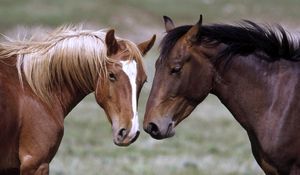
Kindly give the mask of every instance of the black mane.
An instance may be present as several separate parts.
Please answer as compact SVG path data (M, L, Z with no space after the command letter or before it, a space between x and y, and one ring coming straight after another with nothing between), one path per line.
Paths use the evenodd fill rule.
M256 23L249 21L243 21L242 23L236 26L232 25L221 24L205 25L202 26L200 32L197 36L197 42L200 43L212 45L222 43L226 44L227 46L216 58L227 58L234 55L238 54L242 55L246 55L255 53L259 51L265 53L266 55L265 59L269 61L275 61L280 59L284 59L294 61L300 61L300 40L295 40L290 33L286 31L279 25L274 27L257 25ZM160 45L160 59L166 58L169 53L176 43L192 26L190 25L186 25L175 28L167 33L167 34L163 39Z

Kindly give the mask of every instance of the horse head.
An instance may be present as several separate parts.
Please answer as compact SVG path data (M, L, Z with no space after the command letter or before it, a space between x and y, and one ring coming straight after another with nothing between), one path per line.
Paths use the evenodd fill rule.
M126 146L135 141L139 135L139 128L137 108L137 102L141 89L147 78L142 62L141 57L149 51L153 45L155 40L155 34L151 39L136 46L131 42L127 40L117 40L114 34L114 30L109 30L106 35L105 41L107 48L107 55L109 59L106 66L106 76L99 76L96 84L95 93L96 99L98 103L104 110L107 115L108 119L112 125L114 144L121 146Z

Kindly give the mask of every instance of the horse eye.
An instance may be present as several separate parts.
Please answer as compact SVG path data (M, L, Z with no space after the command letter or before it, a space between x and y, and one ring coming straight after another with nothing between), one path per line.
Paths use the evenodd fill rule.
M182 68L183 67L177 66L171 69L171 74L176 74L180 73L180 72Z
M116 80L116 78L115 74L111 73L109 73L109 80L114 81Z

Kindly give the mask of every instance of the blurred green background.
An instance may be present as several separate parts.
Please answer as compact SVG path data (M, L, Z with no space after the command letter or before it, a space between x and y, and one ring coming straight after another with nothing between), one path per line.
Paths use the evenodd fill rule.
M162 174L167 175L246 175L263 174L252 156L248 139L245 132L215 96L210 96L183 122L176 129L177 134L172 138L160 141L154 140L143 131L137 141L129 147L124 148L113 145L110 125L101 109L96 103L93 94L85 98L68 116L65 121L65 134L58 152L51 164L50 174L57 175L154 175ZM248 19L264 23L279 23L294 31L300 27L300 0L189 0L0 0L0 32L13 37L22 31L27 30L33 33L65 24L72 24L83 23L89 28L95 29L106 28L115 28L118 35L136 42L141 42L149 38L156 32L159 41L164 34L162 15L169 15L177 25L196 23L200 14L204 14L204 23L210 23L214 22L221 23L236 22L242 19ZM153 76L154 68L153 64L158 55L157 41L156 45L146 57L145 62L149 80L143 89L139 104L140 124L142 124L143 115Z

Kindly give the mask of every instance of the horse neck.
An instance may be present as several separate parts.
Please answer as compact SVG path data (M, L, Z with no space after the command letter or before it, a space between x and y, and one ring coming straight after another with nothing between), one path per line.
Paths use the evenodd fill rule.
M265 74L268 72L269 66L266 62L260 59L253 55L249 55L247 56L236 56L230 60L227 66L228 67L218 66L216 75L214 79L214 84L213 88L212 93L216 95L220 100L229 110L240 124L245 128L249 128L253 122L256 122L260 116L262 116L265 111L269 105L268 90L271 88L268 82L268 76Z
M89 92L83 91L79 89L75 89L71 90L72 89L65 87L60 88L60 90L57 90L52 93L55 94L55 97L52 103L54 103L60 107L64 116L65 118L69 112L86 96L92 92Z
M78 87L72 87L72 88L67 85L63 85L60 87L54 88L51 92L51 97L52 95L50 102L44 102L34 93L29 85L25 80L25 77L21 78L23 79L22 86L18 75L17 68L14 66L4 66L11 72L10 75L14 74L14 78L12 78L12 82L14 79L14 83L19 85L21 90L26 94L34 98L38 101L40 101L40 104L58 112L65 117L66 117L69 112L86 96L94 90L86 91L88 90L82 90ZM8 60L10 65L15 65L16 63L16 58L14 59Z
M61 87L54 88L51 92L51 97L50 101L46 102L45 102L33 92L31 88L28 83L23 81L22 90L23 90L25 94L27 94L38 101L40 105L42 105L52 111L58 112L57 113L57 115L63 115L59 117L66 117L71 110L87 95L93 91L84 91L77 87L70 88L67 84Z

